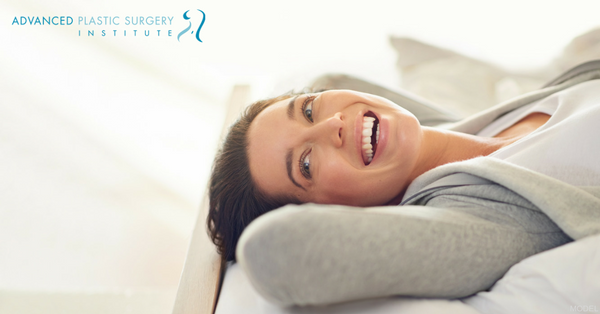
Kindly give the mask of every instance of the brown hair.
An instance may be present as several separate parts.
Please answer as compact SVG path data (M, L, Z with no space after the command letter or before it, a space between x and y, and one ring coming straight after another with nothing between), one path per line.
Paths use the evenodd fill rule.
M269 211L290 203L297 203L297 201L283 197L269 197L264 193L260 191L254 182L250 172L247 152L248 140L247 133L252 122L264 109L277 102L294 96L294 93L290 92L283 95L270 99L259 101L252 104L245 110L241 116L230 128L222 147L217 154L214 161L209 186L209 213L207 219L207 228L211 238L223 260L228 261L235 261L235 251L238 240L242 232L248 224L259 216Z

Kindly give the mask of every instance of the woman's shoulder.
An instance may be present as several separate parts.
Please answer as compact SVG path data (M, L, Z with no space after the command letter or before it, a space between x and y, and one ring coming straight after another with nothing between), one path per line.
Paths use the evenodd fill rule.
M496 186L500 188L479 196L504 202L518 195L519 203L522 198L533 205L553 220L566 234L575 239L600 233L600 199L597 194L591 193L585 189L580 188L535 171L492 157L479 157L473 159L447 164L428 171L413 181L408 188L400 205L426 205L434 193L440 194L458 187L465 187L464 192L474 195L481 192L481 186Z

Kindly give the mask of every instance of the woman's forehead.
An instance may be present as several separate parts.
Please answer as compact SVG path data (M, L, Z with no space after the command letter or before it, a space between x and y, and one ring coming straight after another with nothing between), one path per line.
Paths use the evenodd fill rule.
M270 120L285 118L285 109L289 103L292 97L287 98L276 101L272 104L259 113L254 120L250 125L248 133L249 139L254 132L258 129L259 131L264 125L273 122Z

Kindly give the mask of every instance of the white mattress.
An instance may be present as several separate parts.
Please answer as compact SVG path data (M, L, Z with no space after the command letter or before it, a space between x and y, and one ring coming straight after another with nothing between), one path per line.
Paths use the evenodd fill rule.
M600 235L590 237L532 256L513 266L505 276L488 291L482 292L461 302L457 300L415 299L398 297L347 303L328 307L282 308L269 303L254 290L241 268L236 264L228 266L215 314L286 314L295 313L318 314L393 314L443 313L448 314L498 313L549 313L600 312Z

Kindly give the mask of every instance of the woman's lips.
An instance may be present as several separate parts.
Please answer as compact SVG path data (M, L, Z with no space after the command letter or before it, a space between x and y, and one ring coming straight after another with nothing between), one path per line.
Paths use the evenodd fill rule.
M366 111L359 111L356 117L355 122L355 127L354 131L355 139L355 143L357 155L361 162L366 166L366 163L363 157L362 142L363 121L363 117Z

